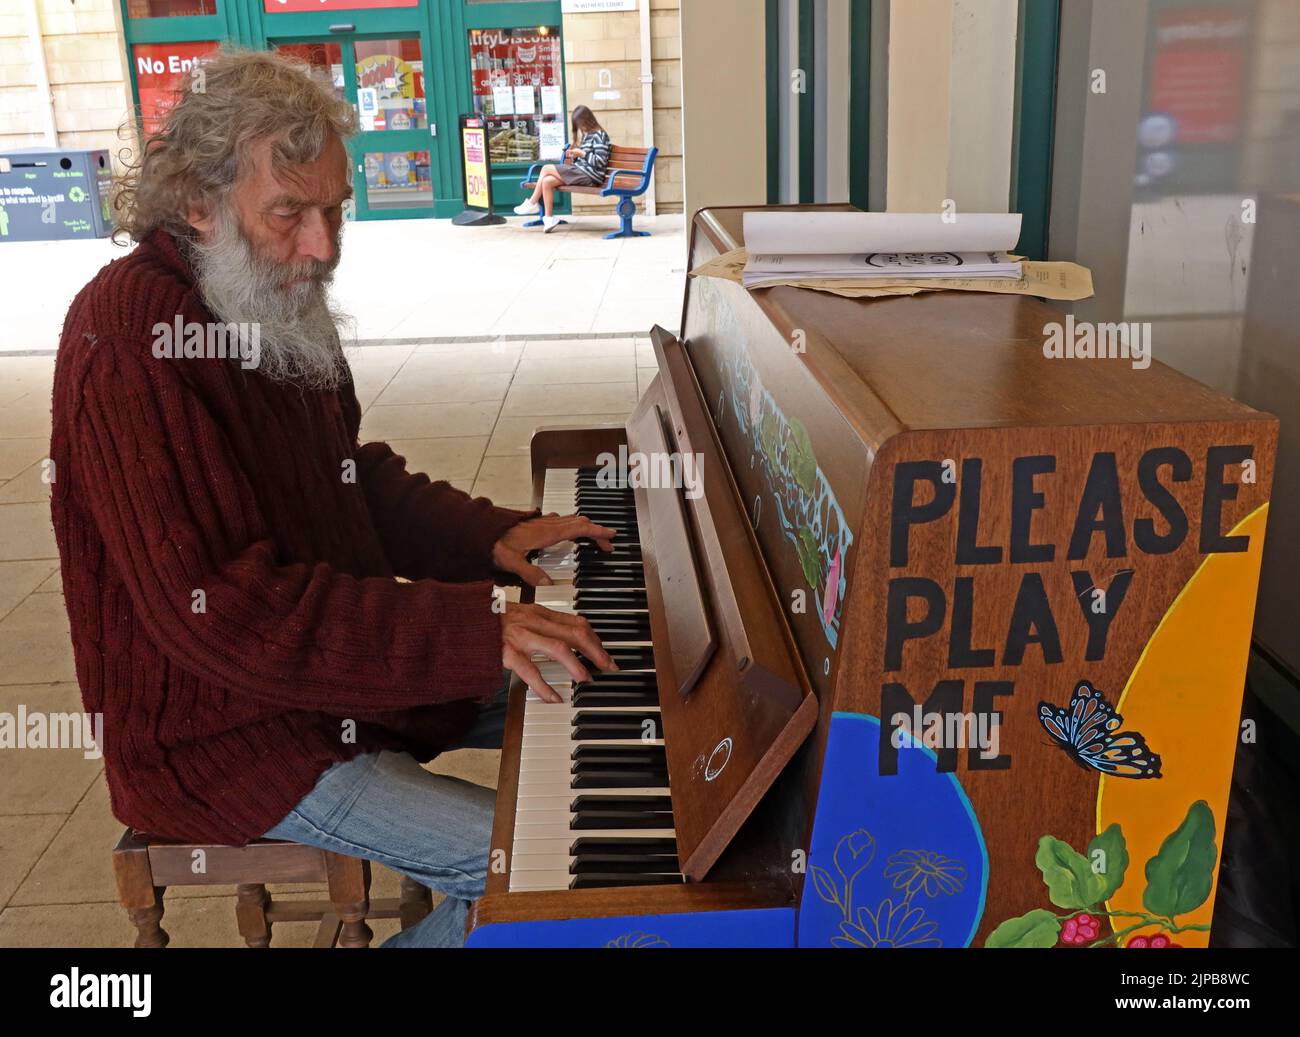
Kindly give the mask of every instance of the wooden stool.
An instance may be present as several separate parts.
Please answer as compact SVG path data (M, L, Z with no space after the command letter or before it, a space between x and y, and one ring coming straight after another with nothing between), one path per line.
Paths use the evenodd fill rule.
M127 828L111 854L119 898L137 931L135 947L166 947L170 937L160 924L164 913L163 896L168 886L234 884L237 888L237 919L241 935L249 947L269 947L273 923L284 921L320 921L315 947L367 947L373 935L366 918L400 918L403 930L420 921L431 911L431 891L402 875L400 899L369 900L371 862L291 842L259 840L242 847L185 843L161 839ZM326 882L329 900L274 901L266 888L267 883Z

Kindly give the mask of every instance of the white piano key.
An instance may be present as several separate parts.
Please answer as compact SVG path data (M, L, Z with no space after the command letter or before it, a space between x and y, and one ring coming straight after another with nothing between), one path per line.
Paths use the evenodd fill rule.
M566 704L571 700L573 692L573 685L571 681L550 682L552 687L561 697ZM544 702L536 692L529 688L526 693L525 699L526 709L529 704L554 704Z

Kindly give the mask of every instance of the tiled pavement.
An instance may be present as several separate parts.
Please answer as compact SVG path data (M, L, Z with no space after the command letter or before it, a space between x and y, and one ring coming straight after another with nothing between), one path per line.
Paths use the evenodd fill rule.
M362 439L386 438L408 461L408 467L509 505L525 506L529 495L528 441L537 426L622 423L655 372L649 341L630 337L354 347L349 353L364 413ZM101 762L84 759L80 751L0 749L0 946L129 946L134 934L114 897L109 852L122 827L110 815ZM52 357L0 357L0 712L16 713L21 703L31 711L80 711L43 470L48 448ZM164 923L175 946L237 946L233 889L224 887L171 889ZM433 768L495 786L498 753L464 750L437 760ZM311 923L277 925L273 946L309 945L315 932ZM396 896L396 876L376 866L373 896ZM314 887L271 887L290 896L317 896ZM376 942L394 930L396 922L375 922Z

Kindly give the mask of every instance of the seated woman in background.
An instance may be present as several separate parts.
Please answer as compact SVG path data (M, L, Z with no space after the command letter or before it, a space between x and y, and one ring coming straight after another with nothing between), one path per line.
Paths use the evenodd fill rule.
M559 218L553 215L554 193L556 187L563 185L596 186L604 183L611 152L611 139L587 106L579 105L572 111L573 144L565 151L565 164L546 164L540 171L532 195L513 210L517 215L536 215L542 208L544 229L547 233L559 223Z

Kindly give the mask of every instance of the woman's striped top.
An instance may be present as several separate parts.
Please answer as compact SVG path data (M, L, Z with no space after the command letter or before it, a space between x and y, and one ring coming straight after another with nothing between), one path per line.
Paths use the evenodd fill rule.
M595 182L603 182L609 163L612 145L608 133L602 129L584 135L579 145L583 154L573 160L573 166L588 176Z

